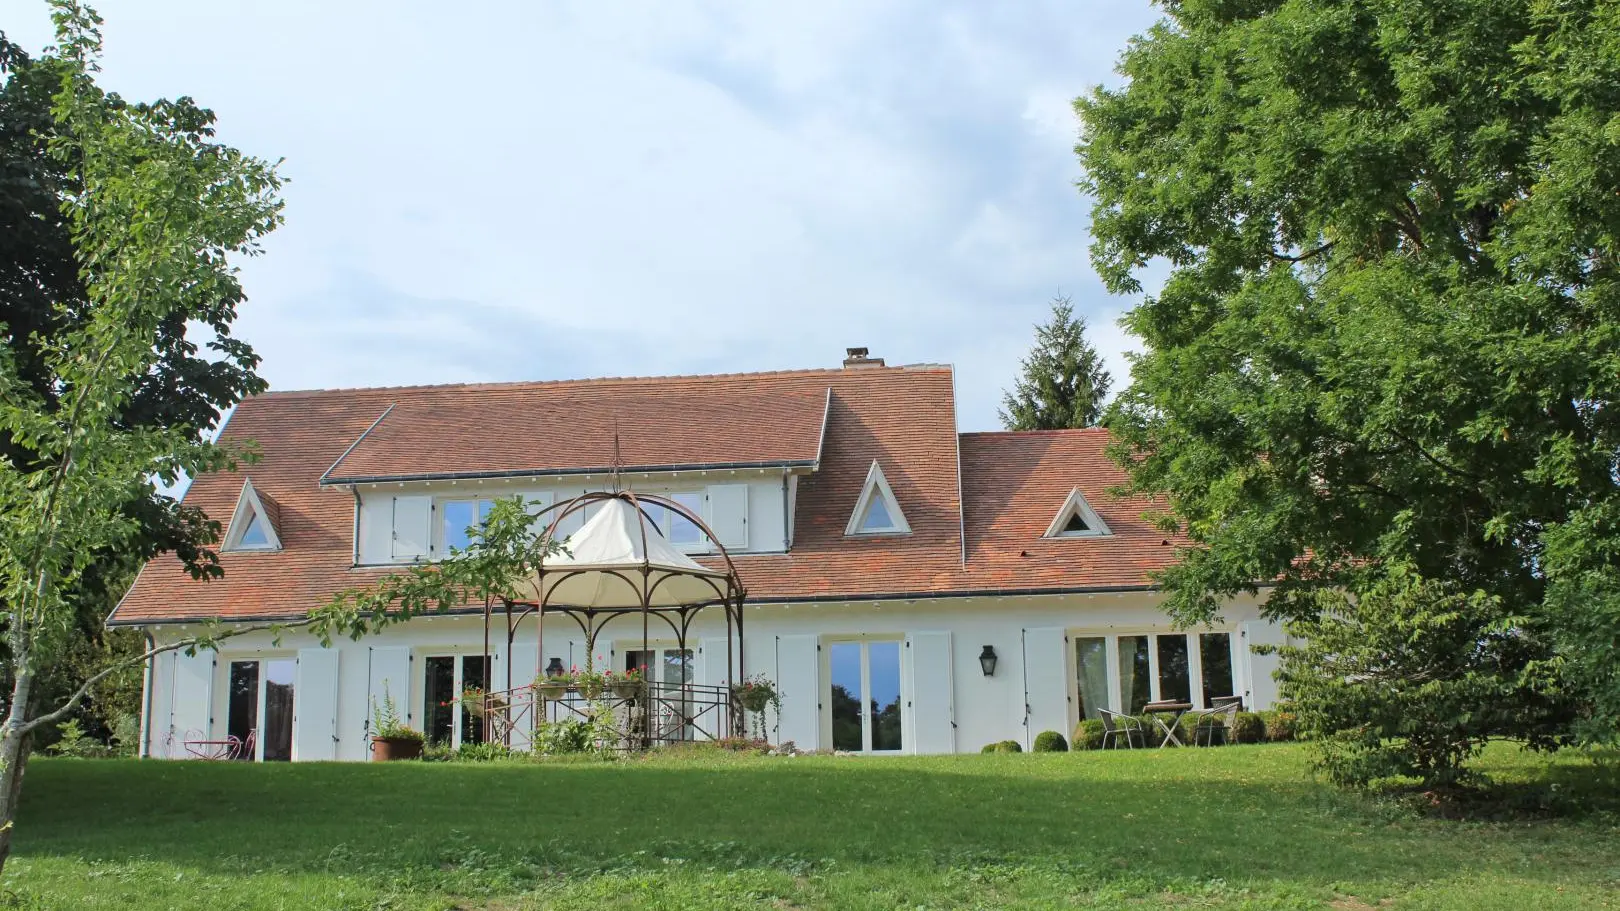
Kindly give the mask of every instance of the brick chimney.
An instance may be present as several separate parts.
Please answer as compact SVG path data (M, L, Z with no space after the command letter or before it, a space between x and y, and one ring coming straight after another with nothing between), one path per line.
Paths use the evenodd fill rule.
M885 361L881 358L873 358L868 356L869 349L865 347L852 347L846 349L846 357L843 362L843 367L847 369L885 366Z

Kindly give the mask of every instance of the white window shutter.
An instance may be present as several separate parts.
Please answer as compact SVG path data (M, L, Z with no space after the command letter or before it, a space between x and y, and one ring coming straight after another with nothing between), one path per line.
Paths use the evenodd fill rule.
M373 647L370 652L370 670L368 686L368 701L365 714L365 732L368 737L375 727L374 710L382 704L385 694L392 698L401 721L413 727L417 726L411 700L411 656L409 647Z
M1286 636L1281 625L1265 620L1245 621L1240 624L1241 644L1243 663L1247 668L1247 680L1239 684L1246 686L1247 694L1243 708L1248 711L1262 711L1270 709L1277 698L1278 688L1274 675L1279 668L1280 660L1277 654L1259 654L1252 651L1255 646L1279 646L1285 644Z
M728 674L728 648L732 651L729 674L733 676L737 673L737 659L734 649L726 637L706 637L699 641L700 651L695 681L702 686L728 687L734 682ZM696 725L709 737L725 736L730 733L728 726L728 714L724 705L703 713Z
M727 549L736 550L746 549L748 545L748 484L725 484L708 486L708 501L709 525L717 541Z
M908 638L910 657L910 695L913 736L910 742L917 754L954 753L956 749L954 708L952 634L948 631L928 631L911 634Z
M818 637L814 635L790 635L778 637L777 645L777 686L781 697L782 705L778 737L781 743L792 741L801 750L819 749L821 721L820 655L818 649Z
M427 496L397 496L393 498L392 537L391 557L395 560L412 560L423 559L428 556L431 539L431 498Z
M185 741L195 739L211 739L212 719L212 685L214 674L216 653L210 650L200 650L194 655L178 654L175 662L171 714L171 739L168 754L171 758L195 758L185 747Z
M298 651L295 691L293 758L298 761L330 761L336 759L338 742L337 713L339 650L332 648L305 648Z
M1024 630L1023 656L1025 665L1026 695L1026 714L1025 749L1032 749L1034 737L1043 731L1052 730L1063 734L1066 740L1070 735L1068 696L1071 686L1067 670L1066 636L1063 628L1033 628Z

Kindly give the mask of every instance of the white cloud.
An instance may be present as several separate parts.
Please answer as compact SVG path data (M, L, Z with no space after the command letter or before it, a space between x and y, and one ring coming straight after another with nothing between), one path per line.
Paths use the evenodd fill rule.
M237 330L265 356L263 372L277 388L833 365L846 345L865 344L892 362L955 362L963 429L994 427L996 405L1053 294L1069 292L1119 375L1127 339L1113 324L1126 302L1106 297L1086 261L1086 202L1077 194L1071 98L1109 75L1126 37L1152 21L1147 3L836 2L781 4L678 2L451 5L296 1L246 6L195 0L102 0L108 55L104 83L133 98L189 93L221 113L221 137L255 154L286 158L288 223L243 270L250 297ZM37 49L48 37L44 6L6 0L13 38Z

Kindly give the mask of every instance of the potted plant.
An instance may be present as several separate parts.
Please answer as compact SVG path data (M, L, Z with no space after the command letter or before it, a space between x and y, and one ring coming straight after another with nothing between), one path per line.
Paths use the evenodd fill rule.
M380 704L373 700L373 728L371 736L371 761L387 761L417 759L422 755L424 739L423 734L402 723L391 695L386 687Z
M768 708L774 708L780 716L781 708L781 696L773 681L761 674L745 678L731 688L733 699L740 708L753 717L756 739L765 739L765 713Z
M467 686L461 691L460 701L464 709L473 717L482 718L488 713L489 705L488 695L482 688L475 686Z
M564 698L571 683L571 678L565 672L559 675L538 677L534 683L534 689L542 700L558 701Z
M615 676L609 671L606 675L611 692L618 698L628 700L636 699L645 687L645 667L630 668L622 674Z
M602 695L608 680L607 676L601 672L588 667L582 671L575 668L572 674L573 685L576 691L587 700L596 700Z

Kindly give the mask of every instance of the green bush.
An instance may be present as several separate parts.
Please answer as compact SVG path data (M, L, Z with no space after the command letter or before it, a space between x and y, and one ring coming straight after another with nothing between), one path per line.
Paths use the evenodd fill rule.
M1289 742L1297 739L1297 717L1293 712L1285 710L1274 711L1261 713L1264 720L1266 738L1267 742Z
M1078 724L1073 733L1072 746L1073 750L1091 750L1100 749L1105 728L1101 719L1085 719Z
M1069 744L1061 733L1049 730L1039 733L1033 743L1033 752L1069 752Z
M993 742L984 745L981 749L981 754L989 754L997 752L998 744Z
M500 742L489 742L487 743L463 743L455 754L455 758L460 761L484 762L510 758L513 752Z
M1233 727L1230 733L1233 741L1239 744L1252 744L1264 742L1266 736L1266 724L1259 714L1252 712L1238 712L1235 717Z
M77 758L106 758L114 753L107 745L86 734L78 720L71 718L59 724L60 739L47 748L47 752L57 756Z
M994 752L1001 753L1020 753L1023 751L1021 746L1017 741L1008 739L998 742L995 746Z

